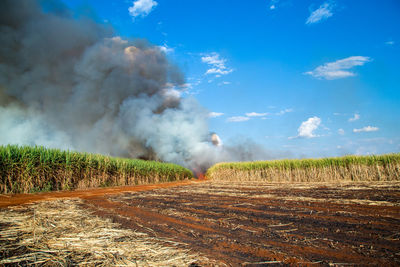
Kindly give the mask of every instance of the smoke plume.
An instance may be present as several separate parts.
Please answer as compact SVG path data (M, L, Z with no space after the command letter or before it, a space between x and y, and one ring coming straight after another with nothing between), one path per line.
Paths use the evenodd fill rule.
M127 157L154 159L177 163L192 168L200 166L204 168L220 160L235 160L231 149L212 145L208 127L208 112L193 99L180 97L179 90L184 82L183 76L176 67L168 61L165 55L158 47L141 40L125 40L113 35L112 29L87 18L73 16L72 12L56 1L51 1L44 12L38 1L28 0L1 0L0 8L0 144L11 143L37 145ZM252 159L247 153L245 159Z

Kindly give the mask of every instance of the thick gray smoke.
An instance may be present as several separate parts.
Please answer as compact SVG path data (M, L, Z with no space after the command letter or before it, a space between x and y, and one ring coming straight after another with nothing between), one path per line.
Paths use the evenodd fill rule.
M208 112L193 99L181 98L178 90L184 82L183 75L166 58L165 54L157 47L142 41L126 40L113 36L110 29L89 19L72 17L71 12L55 1L44 12L38 2L31 0L1 0L0 8L0 144L11 143L37 145L120 156L140 158L157 159L176 163L193 168L197 166L205 167L220 160L235 160L229 150L211 145L207 120Z

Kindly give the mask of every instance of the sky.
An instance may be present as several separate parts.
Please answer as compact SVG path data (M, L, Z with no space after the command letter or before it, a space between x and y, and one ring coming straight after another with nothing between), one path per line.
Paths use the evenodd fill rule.
M333 1L257 0L252 1L198 0L185 1L179 0L84 0L62 0L69 8L114 28L115 34L125 38L143 38L164 50L170 60L180 67L186 78L186 86L180 93L184 97L197 99L210 113L209 128L220 136L223 144L248 139L253 140L279 157L322 157L355 154L361 155L400 152L400 17L400 0L375 1L371 0Z

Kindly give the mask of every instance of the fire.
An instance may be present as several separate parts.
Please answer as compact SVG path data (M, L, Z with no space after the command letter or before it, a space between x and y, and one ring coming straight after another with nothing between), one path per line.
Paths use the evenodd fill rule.
M201 180L205 180L206 178L204 174L202 173L198 173L200 174L197 174L198 179Z
M195 175L195 177L199 180L206 180L206 177L203 172L201 172L199 168L195 168L193 171Z

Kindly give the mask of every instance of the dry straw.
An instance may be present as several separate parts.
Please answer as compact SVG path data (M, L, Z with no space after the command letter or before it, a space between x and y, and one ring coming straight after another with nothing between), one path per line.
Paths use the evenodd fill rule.
M166 239L150 237L144 233L135 232L131 230L118 228L118 224L94 216L87 210L80 208L80 200L61 200L50 202L42 202L32 205L10 209L0 211L0 266L8 265L17 266L144 266L188 266L198 261L209 261L205 257L192 252L187 249L178 248L181 244Z
M0 147L0 193L24 193L42 191L81 189L97 187L117 186L167 182L192 178L193 174L190 170L175 164L157 162L134 159L129 159L112 157L95 154L83 153L38 147L9 145Z
M216 180L255 181L280 182L325 182L348 181L389 181L400 180L400 154L387 154L389 155L369 156L349 156L333 158L294 160L284 160L249 162L227 163L220 163L215 165L208 170L206 176L211 179Z

